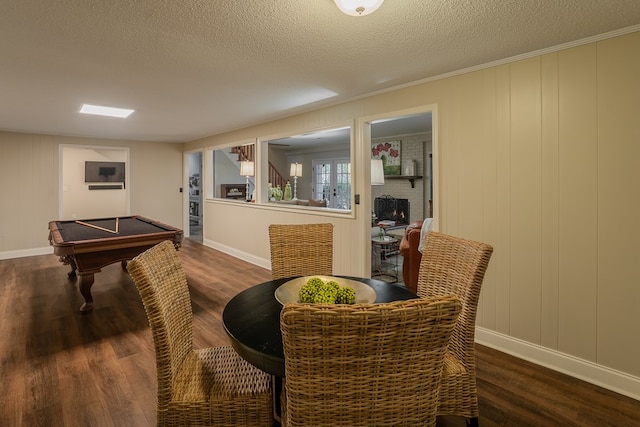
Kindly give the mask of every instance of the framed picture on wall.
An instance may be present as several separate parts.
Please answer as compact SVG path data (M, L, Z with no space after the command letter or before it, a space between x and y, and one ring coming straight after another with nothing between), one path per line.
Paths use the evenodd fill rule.
M401 140L393 140L395 141L380 142L372 143L371 156L374 159L381 159L383 163L385 176L392 175L401 175Z

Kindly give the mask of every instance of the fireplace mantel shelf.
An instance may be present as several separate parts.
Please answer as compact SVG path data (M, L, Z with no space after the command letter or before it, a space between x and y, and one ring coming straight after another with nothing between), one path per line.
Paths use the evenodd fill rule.
M424 178L421 176L416 176L398 175L385 175L384 179L408 179L411 184L411 188L415 188L415 181L416 179L420 179Z

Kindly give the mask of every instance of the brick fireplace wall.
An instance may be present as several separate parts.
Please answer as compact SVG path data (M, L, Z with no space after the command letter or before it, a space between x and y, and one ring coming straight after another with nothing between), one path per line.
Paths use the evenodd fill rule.
M423 179L415 180L415 188L411 188L410 182L405 179L386 179L384 185L378 186L371 186L372 195L371 199L372 201L371 212L375 212L373 204L376 197L379 197L387 194L399 199L408 199L410 204L410 213L409 223L422 219L428 214L428 202L425 204L425 188L428 188L428 181L425 176L425 166L424 157L425 149L431 153L431 133L422 133L424 134L400 135L389 137L372 139L372 143L384 142L394 140L401 140L401 160L407 160L411 159L416 161L416 175L420 175L424 177Z

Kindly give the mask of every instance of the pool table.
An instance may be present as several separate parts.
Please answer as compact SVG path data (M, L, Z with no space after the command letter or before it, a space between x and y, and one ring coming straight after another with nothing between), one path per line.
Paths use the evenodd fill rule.
M91 288L94 282L94 274L100 272L102 268L113 263L120 262L125 270L127 261L164 240L172 240L177 250L181 245L183 234L182 230L145 217L135 215L126 217L77 220L53 221L49 222L49 241L53 248L54 254L60 256L60 260L63 264L71 266L71 271L67 274L70 279L80 276L79 290L85 301L79 311L86 313L93 310L93 298L91 294Z

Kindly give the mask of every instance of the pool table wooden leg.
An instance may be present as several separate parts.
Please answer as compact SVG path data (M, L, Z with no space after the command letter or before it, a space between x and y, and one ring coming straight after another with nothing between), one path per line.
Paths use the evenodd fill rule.
M67 260L69 261L64 261L64 262L69 264L71 268L71 270L68 274L68 278L71 279L75 279L77 276L77 265L74 258L73 259L72 257Z
M91 312L93 309L93 298L91 294L91 288L94 282L94 273L90 273L92 274L80 275L80 279L79 288L81 295L85 298L85 303L80 307L80 312L85 313Z

